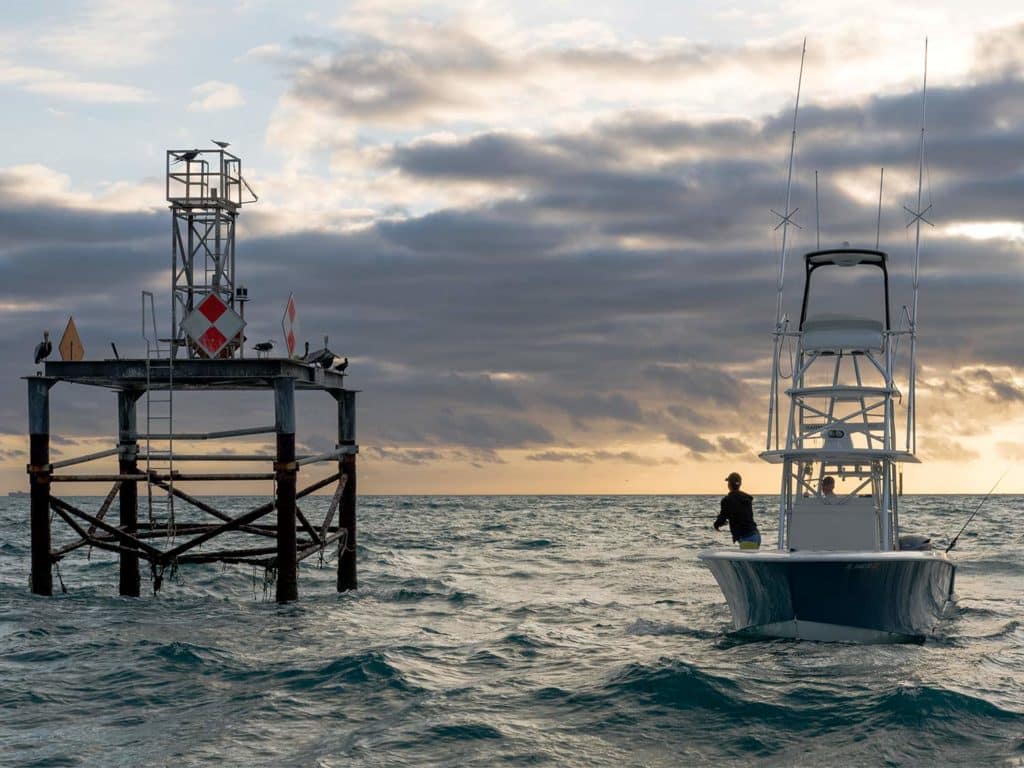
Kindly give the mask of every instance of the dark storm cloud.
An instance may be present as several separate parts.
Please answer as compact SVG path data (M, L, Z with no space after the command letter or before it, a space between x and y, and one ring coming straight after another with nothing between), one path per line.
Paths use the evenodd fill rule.
M641 423L645 416L639 404L634 400L619 393L601 394L590 392L574 392L563 394L552 394L547 396L547 402L571 416L578 425L584 426L586 422L594 420L610 420L629 423Z
M438 413L433 434L440 442L488 450L525 447L552 443L556 440L553 435L542 426L527 419L504 415L493 415L487 416L475 413L462 413L453 408L447 408Z
M685 430L674 430L669 432L665 435L669 442L684 446L690 450L694 455L698 456L711 453L715 451L715 445L706 439L699 435Z
M742 383L729 373L709 366L688 363L681 365L671 365L657 364L648 366L643 372L648 378L661 384L666 392L676 391L690 402L709 401L718 405L735 406L742 402L749 395Z
M506 204L497 209L482 211L445 211L399 222L382 222L376 227L385 240L421 254L435 253L443 257L470 257L477 260L491 256L497 259L550 251L563 243L566 235L565 229L554 225L541 225L523 220L522 212L514 204Z

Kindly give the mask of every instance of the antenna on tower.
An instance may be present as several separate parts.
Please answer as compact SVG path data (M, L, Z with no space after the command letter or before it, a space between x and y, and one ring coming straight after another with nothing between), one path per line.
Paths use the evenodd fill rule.
M883 194L884 171L884 167L882 167L880 171L880 176L879 193L876 230L876 238L875 249L878 250L880 243L880 232Z
M790 209L794 160L795 156L795 145L797 133L797 123L803 71L806 52L806 38L804 38L802 50L796 98L795 102L788 167L785 211L781 213L772 209L772 213L781 219L774 229L782 228L782 240L780 254L777 284L778 295L777 302L776 327L777 331L782 321L782 294L784 278L784 268L787 249L787 235L789 225L800 227L791 219L799 209Z
M821 247L820 240L820 217L819 198L818 175L818 171L815 169L815 204L816 226L816 246L819 251Z
M806 38L804 38L802 48L797 90L793 118L787 180L785 212L772 211L780 220L775 229L782 228L782 239L778 265L776 322L774 334L774 343L769 414L766 443L766 449L771 449L774 416L777 410L779 393L777 372L784 330L783 313L783 294L785 261L787 250L787 235L789 225L800 227L791 219L799 209L791 209L792 180L797 132L797 122L804 64L806 53ZM775 419L775 441L777 446L779 439L779 425Z
M934 226L925 216L932 207L930 203L922 209L923 179L925 159L926 117L928 46L928 38L925 39L923 84L922 87L921 122L919 144L919 166L916 210L911 210L904 205L904 210L912 217L906 227L915 226L915 248L913 266L913 302L910 317L910 364L907 418L907 450L913 453L916 449L916 345L918 310L920 249L921 245L921 222Z

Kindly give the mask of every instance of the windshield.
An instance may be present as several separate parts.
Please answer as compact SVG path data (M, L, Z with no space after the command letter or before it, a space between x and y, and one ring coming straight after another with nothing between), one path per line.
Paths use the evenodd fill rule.
M884 274L877 265L865 264L846 266L828 264L814 267L808 275L805 291L803 316L805 320L837 315L852 316L886 322L886 303Z

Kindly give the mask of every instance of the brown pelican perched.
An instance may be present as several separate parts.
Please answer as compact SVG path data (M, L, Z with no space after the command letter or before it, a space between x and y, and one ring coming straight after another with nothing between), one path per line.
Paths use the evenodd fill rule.
M334 353L325 347L308 353L303 357L304 362L326 369L338 372L344 372L348 365L348 358L341 359Z
M52 351L52 344L49 338L48 331L44 331L43 337L44 335L43 341L38 344L35 349L34 361L37 365L48 357Z

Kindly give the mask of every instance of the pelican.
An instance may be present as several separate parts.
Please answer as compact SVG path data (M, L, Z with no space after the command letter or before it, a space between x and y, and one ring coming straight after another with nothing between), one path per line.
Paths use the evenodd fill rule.
M36 346L34 360L37 365L48 357L52 351L52 344L50 340L48 331L44 331L43 340Z
M193 149L182 153L175 156L175 163L183 162L190 162L196 159L199 153L199 149Z

